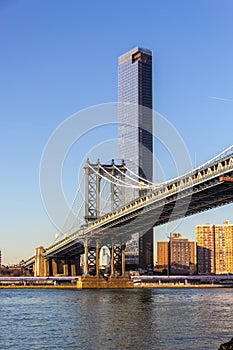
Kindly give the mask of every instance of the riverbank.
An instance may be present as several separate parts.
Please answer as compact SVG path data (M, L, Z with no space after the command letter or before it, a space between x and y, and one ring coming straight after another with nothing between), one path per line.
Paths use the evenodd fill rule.
M209 276L204 276L193 278L194 277L175 276L167 278L144 276L135 277L123 276L111 276L107 277L86 275L88 276L79 276L69 277L65 276L49 277L0 277L0 289L5 289L9 288L14 289L60 289L123 289L163 288L161 289L167 288L178 289L183 288L187 289L206 288L233 288L232 275L230 280L226 275L220 279L218 275L217 277Z
M201 285L199 286L142 286L140 287L136 286L132 288L128 287L123 288L125 289L226 289L230 287L220 286L207 286ZM122 289L122 287L117 287L111 288L113 287L105 288L100 288L102 287L96 288L78 288L75 286L0 286L0 289Z
M147 283L136 286L133 287L136 288L154 288L163 289L167 288L172 289L190 289L205 288L210 289L215 288L219 289L220 288L233 288L233 286L232 285L228 286L229 285L205 284L195 284L197 285L189 284L185 284L187 285L181 284L169 284L171 283L165 284L160 284L160 285L152 283Z
M84 285L81 287L75 284L63 285L45 285L47 284L39 285L0 285L0 289L226 289L233 288L233 286L212 284L214 285L202 284L191 285L167 284L162 284L160 285L151 283L136 285L138 284L129 285L131 284L114 283L110 283L112 284Z

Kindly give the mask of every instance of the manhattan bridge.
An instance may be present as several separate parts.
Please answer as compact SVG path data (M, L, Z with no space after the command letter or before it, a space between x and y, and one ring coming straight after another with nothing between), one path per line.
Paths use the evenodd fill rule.
M125 244L136 231L142 235L152 227L158 226L181 218L189 216L214 208L228 204L233 202L233 145L207 162L193 170L174 179L160 183L153 183L142 178L132 172L125 163L115 164L114 160L109 164L101 164L99 160L94 164L87 160L84 169L83 175L60 234L56 235L58 240L48 247L38 247L34 256L24 262L23 266L27 268L33 268L34 276L55 276L61 274L68 276L75 276L82 273L87 276L91 268L95 270L95 274L99 276L100 247L108 246L111 254L110 263L112 276L119 268L121 274L125 275ZM83 255L83 270L80 272L80 259Z

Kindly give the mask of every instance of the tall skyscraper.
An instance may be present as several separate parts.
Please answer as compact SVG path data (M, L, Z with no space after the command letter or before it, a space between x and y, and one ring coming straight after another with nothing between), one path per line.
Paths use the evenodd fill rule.
M118 90L119 112L119 158L124 159L127 166L132 171L140 178L146 179L152 182L153 174L153 116L152 109L153 105L152 100L152 51L141 47L137 47L120 56L118 60ZM142 266L153 266L153 229L152 229L139 238L139 264Z
M152 109L153 105L152 88L152 51L138 47L135 48L119 57L118 64L118 88L119 114L119 157L125 160L128 167L142 178L152 181L153 175L153 126Z

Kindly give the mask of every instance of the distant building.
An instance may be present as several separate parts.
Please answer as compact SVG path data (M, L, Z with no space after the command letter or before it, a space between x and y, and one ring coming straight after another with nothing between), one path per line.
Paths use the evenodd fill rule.
M195 243L190 241L186 238L182 237L181 233L171 233L168 245L169 263L169 273L176 275L189 275L191 271L194 274L195 258Z
M131 239L127 241L126 247L125 250L125 260L127 267L134 267L138 265L139 265L139 243L140 239L139 237L139 233L134 233L133 235L132 233Z
M102 247L102 254L100 256L101 265L104 266L105 266L109 265L110 261L110 251L108 247L107 246L103 246L105 247Z
M198 274L220 274L233 273L233 225L231 225L229 221L225 221L220 225L197 225L196 228L197 259L197 268Z
M168 242L157 242L157 261L156 268L158 271L168 273Z
M196 228L196 233L197 255L197 270L198 274L214 274L215 272L215 249L214 247L215 243L214 234L215 236L214 229L214 225L207 224L205 225L197 225Z
M169 242L157 242L157 268L162 272L166 271L170 274L177 275L186 275L195 274L196 270L195 253L195 242L191 242L186 238L182 237L181 233L171 233L169 240Z
M190 261L189 266L189 274L192 275L196 274L197 270L196 257L196 243L194 242L189 242L189 255L190 253L189 257Z
M233 273L233 225L231 225L229 221L225 221L222 225L215 225L215 273L218 274Z

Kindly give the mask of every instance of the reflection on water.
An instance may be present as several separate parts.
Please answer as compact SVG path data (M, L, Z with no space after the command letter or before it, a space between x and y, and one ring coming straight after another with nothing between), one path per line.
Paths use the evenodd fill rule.
M127 349L141 350L160 349L173 350L186 349L218 349L221 343L228 341L233 337L233 320L232 316L233 304L233 289L166 289L122 290L33 290L24 290L0 290L1 300L1 320L0 349L30 349L34 350L41 349L80 349L84 350Z

